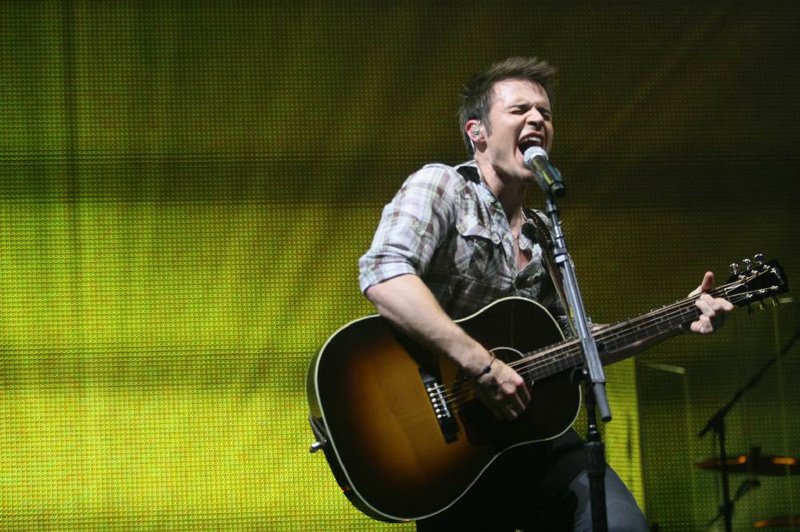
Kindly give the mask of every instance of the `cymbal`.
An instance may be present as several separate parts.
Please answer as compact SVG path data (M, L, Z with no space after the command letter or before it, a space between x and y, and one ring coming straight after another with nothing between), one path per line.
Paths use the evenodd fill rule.
M794 457L754 454L739 454L739 455L727 458L726 462L728 473L747 473L756 475L771 476L780 476L800 474L800 460ZM696 463L696 466L702 469L721 470L721 462L719 458L710 458Z
M796 527L800 526L800 514L792 517L786 516L777 517L772 519L757 521L753 523L754 528L787 527Z

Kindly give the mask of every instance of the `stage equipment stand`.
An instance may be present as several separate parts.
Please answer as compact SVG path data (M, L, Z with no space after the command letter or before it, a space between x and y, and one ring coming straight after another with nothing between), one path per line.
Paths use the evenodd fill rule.
M540 186L547 195L546 212L552 224L553 236L553 257L560 271L568 307L569 318L582 344L585 363L582 374L586 388L586 398L588 429L586 449L587 453L587 469L589 478L592 522L593 532L606 532L608 527L606 508L605 479L606 462L604 444L597 426L595 408L599 409L601 419L608 423L612 417L605 390L605 376L595 340L591 334L571 257L567 248L557 207L555 201L555 196L564 196L565 190L560 173L548 164L545 172L534 171Z
M721 514L724 518L725 532L731 532L734 507L734 502L731 498L726 446L725 416L739 401L747 391L757 386L766 372L775 362L786 354L800 338L800 327L798 327L794 335L780 351L777 355L767 360L757 372L738 390L734 394L730 400L712 415L702 430L697 435L701 438L712 429L716 435L719 445L719 459L722 484L723 498L717 517Z

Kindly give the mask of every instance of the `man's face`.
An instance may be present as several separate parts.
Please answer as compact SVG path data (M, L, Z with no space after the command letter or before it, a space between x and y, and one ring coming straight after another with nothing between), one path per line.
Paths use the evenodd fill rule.
M495 83L493 90L493 97L485 130L485 149L482 154L500 175L519 178L526 181L533 179L533 173L524 167L523 158L524 150L532 146L539 146L550 152L554 135L550 102L546 92L539 84L528 80L509 79Z

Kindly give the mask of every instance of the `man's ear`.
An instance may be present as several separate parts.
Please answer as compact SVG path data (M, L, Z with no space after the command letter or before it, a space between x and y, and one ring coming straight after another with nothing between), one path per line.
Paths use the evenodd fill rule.
M466 122L465 127L466 133L473 142L478 142L484 140L483 135L483 128L480 121L476 119L471 119Z

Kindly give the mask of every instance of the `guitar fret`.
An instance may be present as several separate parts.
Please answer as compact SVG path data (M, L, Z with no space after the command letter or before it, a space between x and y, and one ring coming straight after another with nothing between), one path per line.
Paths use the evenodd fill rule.
M613 324L596 333L595 337L601 357L608 359L610 355L633 345L638 341L656 338L664 333L678 329L695 320L701 313L695 304L699 296L693 296L629 320ZM534 380L545 378L569 369L583 365L583 345L577 340L566 340L558 344L528 354L517 364L524 364L526 374ZM764 298L769 292L777 292L784 287L779 284L760 289L737 293L747 285L741 279L716 288L707 292L714 297L726 297L737 305ZM757 274L753 274L753 278L763 274L769 274L781 280L782 272L774 267Z

